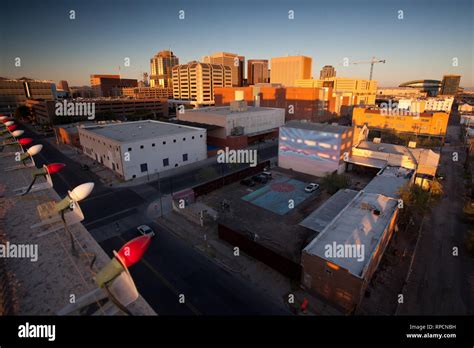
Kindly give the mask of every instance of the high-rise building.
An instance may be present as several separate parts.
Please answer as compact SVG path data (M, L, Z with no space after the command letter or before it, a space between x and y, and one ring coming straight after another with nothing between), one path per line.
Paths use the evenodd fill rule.
M67 92L71 91L69 89L68 82L64 80L60 80L62 81L59 81L58 85L58 89L63 91Z
M356 79L350 78L333 77L322 80L310 79L304 79L296 81L296 86L301 87L317 87L319 88L324 87L331 88L335 99L337 111L343 106L362 105L374 105L377 91L377 81L373 80ZM350 108L341 108L344 109L350 110Z
M336 75L336 71L334 67L330 65L325 65L320 72L320 79L322 80L328 78L335 77Z
M441 93L439 94L446 95L456 95L458 91L461 77L460 75L444 75L443 78L441 86Z
M30 99L54 100L57 96L56 87L54 83L50 81L45 81L35 80L27 78L16 79L0 78L0 114L13 115L17 107L23 104Z
M184 100L189 101L193 104L198 105L210 105L214 104L214 88L223 87L232 87L232 76L231 67L220 64L210 64L193 61L183 65L174 66L172 70L173 88L173 98L179 100Z
M247 81L248 85L254 85L258 83L268 83L269 79L268 60L248 60L247 65Z
M172 51L167 50L159 52L152 58L150 60L151 73L150 78L150 87L172 88L172 68L179 64L179 58L174 55Z
M279 57L271 59L271 72L270 79L271 83L280 83L286 86L294 86L297 79L311 79L312 57L300 56L288 56L286 57Z
M203 63L219 64L226 65L230 67L232 72L232 86L242 86L244 79L244 73L245 57L233 53L223 52L219 52L212 55L203 57Z
M90 76L90 80L92 89L94 90L95 96L100 97L110 97L117 96L115 91L121 91L121 88L128 87L137 87L139 82L135 79L123 79L118 75L109 75L97 74Z

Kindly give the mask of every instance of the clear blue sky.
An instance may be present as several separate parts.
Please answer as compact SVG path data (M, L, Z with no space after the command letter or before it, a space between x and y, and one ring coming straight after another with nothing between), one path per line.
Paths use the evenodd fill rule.
M339 76L368 78L369 65L343 66L342 62L345 56L351 61L367 60L374 56L387 60L387 64L376 64L374 76L381 86L395 86L408 80L419 79L441 79L443 74L453 73L462 74L461 86L473 87L473 0L413 0L409 1L387 0L318 1L278 0L217 0L171 1L151 0L47 1L3 0L0 13L0 75L15 78L23 76L58 81L64 78L71 85L89 84L89 75L97 73L118 73L120 65L122 77L139 78L144 70L149 72L149 59L158 51L171 48L183 63L220 51L234 52L251 59L268 59L272 57L301 54L313 57L313 76L319 77L319 71L323 65L334 65ZM14 67L14 57L21 57L22 67ZM76 10L76 20L69 20L69 10ZM288 20L288 10L294 10L295 20ZM125 57L130 57L131 67L123 67ZM185 20L180 20L177 14L181 10L185 10ZM459 67L452 67L453 57L458 59ZM404 19L398 19L398 10L403 10Z

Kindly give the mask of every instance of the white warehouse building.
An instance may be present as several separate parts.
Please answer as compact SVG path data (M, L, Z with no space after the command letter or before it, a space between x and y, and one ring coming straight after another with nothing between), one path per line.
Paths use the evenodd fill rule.
M149 120L143 121L79 127L78 130L80 142L84 153L89 157L109 168L124 180L128 180L157 173L206 159L207 155L206 136L206 129Z

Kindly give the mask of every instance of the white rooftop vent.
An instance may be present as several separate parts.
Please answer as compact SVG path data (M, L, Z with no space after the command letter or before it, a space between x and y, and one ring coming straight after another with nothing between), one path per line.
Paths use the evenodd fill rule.
M240 90L236 90L235 93L235 101L243 101L244 99L244 91Z
M381 138L377 138L377 137L373 139L373 143L376 144L380 144L381 142Z
M408 144L408 147L411 148L416 148L416 142L412 141L411 140Z

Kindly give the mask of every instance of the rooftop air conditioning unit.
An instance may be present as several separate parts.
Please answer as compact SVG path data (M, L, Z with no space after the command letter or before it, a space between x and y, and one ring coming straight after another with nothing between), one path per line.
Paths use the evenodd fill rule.
M373 143L378 144L382 143L381 142L381 138L377 138L377 137L373 139Z
M416 148L416 142L412 141L411 140L408 144L408 147L411 148Z

